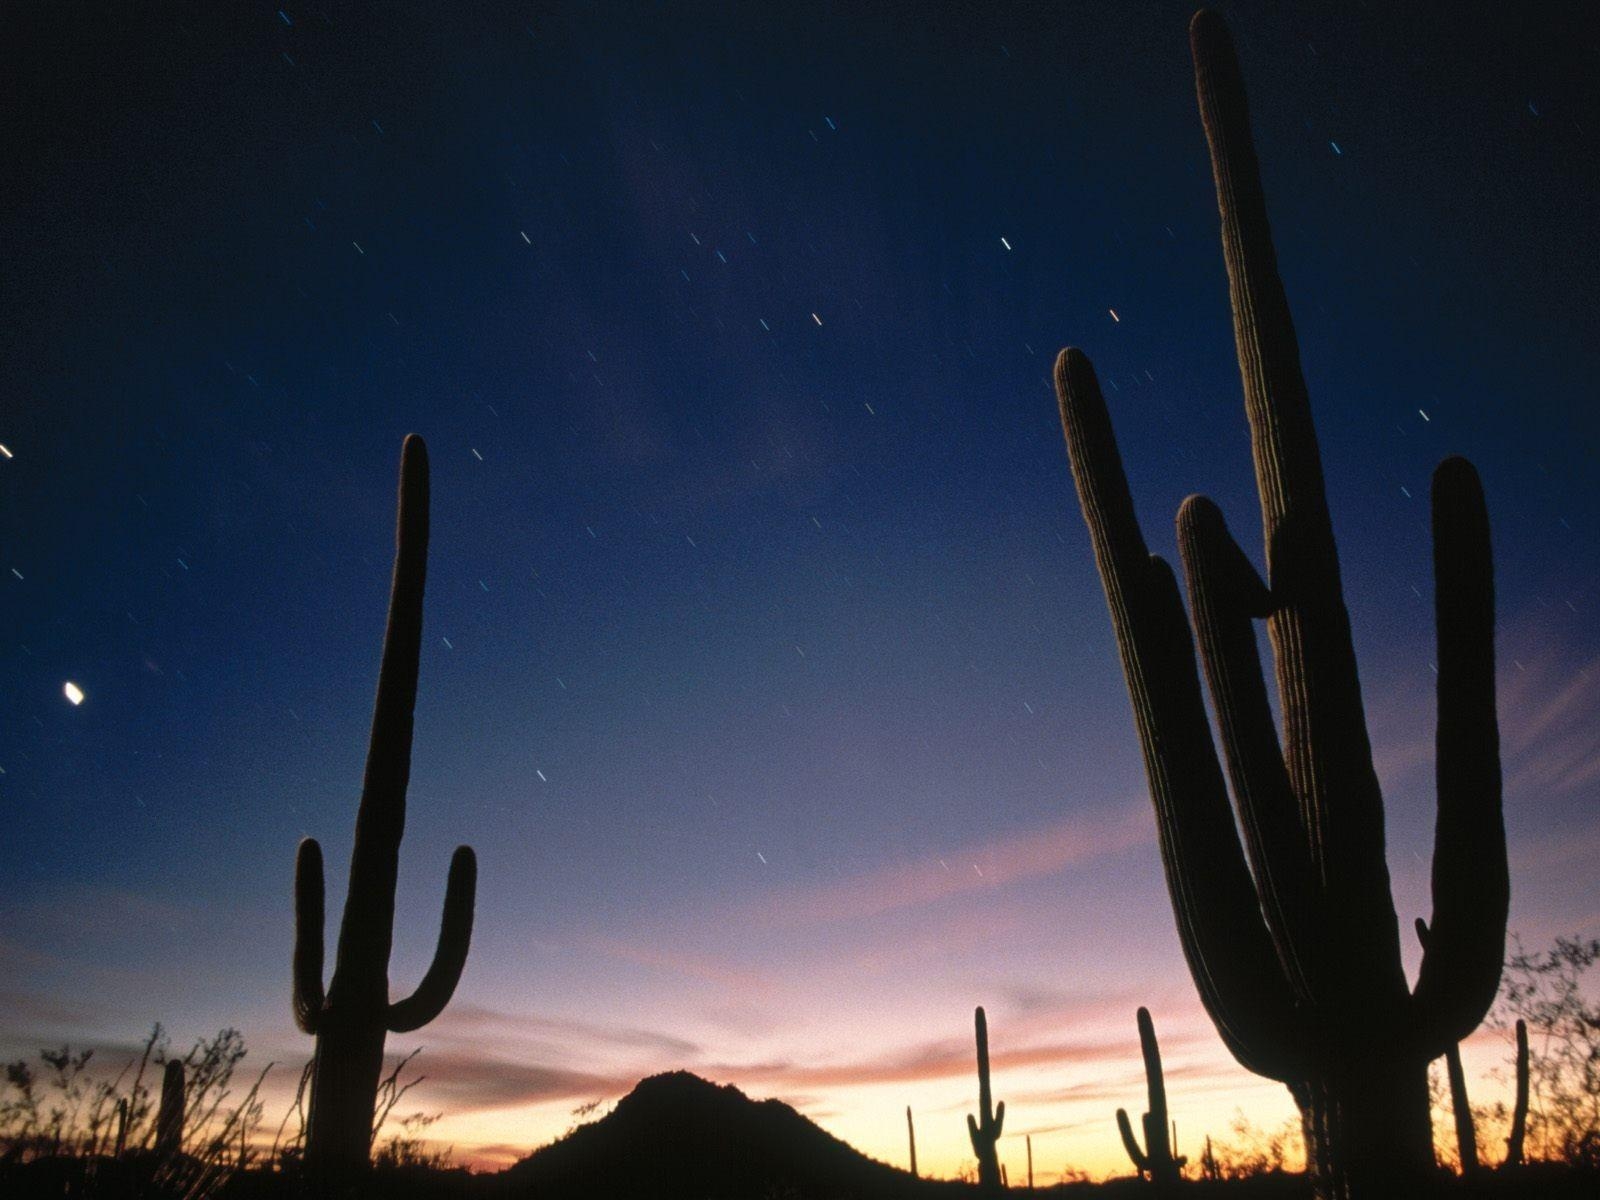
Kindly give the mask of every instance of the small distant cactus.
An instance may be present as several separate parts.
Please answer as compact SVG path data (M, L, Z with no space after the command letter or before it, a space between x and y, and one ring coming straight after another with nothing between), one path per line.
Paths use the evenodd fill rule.
M910 1172L914 1177L918 1177L918 1172L915 1133L911 1106L907 1105L906 1110L906 1117L909 1145Z
M293 961L293 1010L299 1028L316 1037L305 1155L307 1171L317 1180L342 1179L368 1166L386 1033L415 1031L438 1016L454 992L467 956L473 921L477 861L470 847L458 847L451 861L439 937L433 960L415 992L403 1001L389 1002L387 972L393 932L398 853L403 833L419 663L429 523L429 479L426 449L421 437L407 436L402 454L394 571L373 722L350 868L350 880L331 984L323 991L324 881L319 843L307 837L298 848L295 883L296 928Z
M1204 1180L1211 1182L1219 1182L1222 1177L1220 1166L1214 1152L1210 1135L1206 1136L1204 1150L1200 1162L1201 1175Z
M1136 1016L1145 1069L1149 1109L1142 1117L1146 1148L1141 1150L1125 1109L1117 1108L1116 1119L1123 1144L1139 1175L1156 1183L1177 1182L1188 1159L1173 1154L1174 1129L1170 1139L1163 1071L1158 1044L1150 1015L1146 1008L1139 1007Z
M129 1120L129 1102L127 1098L119 1098L115 1105L115 1131L113 1143L113 1157L120 1158L125 1153Z
M186 1078L184 1064L179 1060L170 1060L165 1065L156 1122L154 1149L158 1157L168 1160L181 1153L185 1107Z
M976 1118L970 1113L967 1118L970 1140L978 1162L978 1181L981 1188L992 1191L1002 1188L1003 1184L996 1146L1001 1135L1005 1114L1005 1104L1003 1100L996 1106L992 1107L986 1014L980 1005L975 1012L975 1025L979 1087L979 1112Z
M1518 1019L1515 1025L1516 1053L1515 1066L1515 1098L1510 1132L1507 1141L1507 1155L1503 1166L1513 1168L1522 1166L1524 1161L1524 1145L1529 1098L1529 1049L1526 1021Z
M1025 1139L1027 1154L1027 1167L1028 1187L1030 1191L1034 1189L1034 1182L1033 1159L1031 1143L1031 1134L1025 1135Z

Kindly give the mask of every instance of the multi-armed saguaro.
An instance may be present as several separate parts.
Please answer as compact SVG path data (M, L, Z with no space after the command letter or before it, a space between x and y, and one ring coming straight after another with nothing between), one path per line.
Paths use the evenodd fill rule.
M470 847L458 847L451 861L437 949L425 976L411 997L390 1003L387 972L392 940L399 849L403 833L419 663L428 531L429 480L426 447L415 434L405 440L401 462L395 563L373 723L351 860L350 879L331 984L323 991L324 890L322 856L317 841L307 838L299 847L295 878L296 928L293 969L293 1009L298 1026L316 1038L306 1145L306 1167L314 1176L337 1177L359 1170L368 1163L386 1032L411 1032L436 1018L452 996L467 957L473 919L477 862Z
M1116 1120L1123 1144L1139 1175L1157 1183L1171 1183L1179 1180L1187 1158L1174 1156L1159 1047L1149 1012L1145 1007L1139 1007L1136 1016L1146 1076L1149 1109L1142 1118L1146 1149L1141 1150L1125 1109L1117 1108Z
M1196 674L1190 627L1172 570L1145 547L1104 402L1088 358L1071 348L1057 359L1056 384L1073 473L1115 627L1155 807L1162 857L1181 942L1200 996L1226 1045L1244 1067L1287 1084L1302 1111L1312 1178L1321 1197L1396 1194L1434 1165L1425 1064L1478 1025L1495 995L1500 973L1509 895L1495 710L1492 571L1487 517L1477 474L1464 459L1449 458L1434 472L1433 505L1437 673L1437 804L1430 941L1414 991L1407 986L1385 856L1382 800L1373 764L1318 450L1290 313L1277 270L1237 61L1222 19L1201 11L1190 26L1197 90L1211 155L1265 536L1267 579L1263 581L1209 500L1193 496L1179 510L1178 531L1193 619L1238 811L1235 825ZM1283 722L1281 746L1258 659L1253 620L1265 618L1272 643Z
M1005 1115L1005 1101L992 1108L986 1015L981 1005L975 1012L975 1024L979 1086L979 1112L976 1118L970 1113L967 1118L970 1140L977 1159L980 1187L990 1192L1001 1188L1001 1175L997 1152L997 1144L1000 1137Z

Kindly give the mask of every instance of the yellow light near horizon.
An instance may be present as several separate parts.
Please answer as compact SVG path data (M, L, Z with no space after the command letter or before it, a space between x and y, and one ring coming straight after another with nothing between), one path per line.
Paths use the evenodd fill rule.
M68 701L74 706L81 705L85 698L84 692L73 682L69 680L63 684L63 692Z

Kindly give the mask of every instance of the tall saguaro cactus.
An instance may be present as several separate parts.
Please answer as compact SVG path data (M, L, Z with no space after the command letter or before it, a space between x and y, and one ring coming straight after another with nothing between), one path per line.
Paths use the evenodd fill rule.
M420 436L406 438L401 461L395 563L374 716L334 972L325 994L323 986L324 881L320 846L308 837L299 846L295 877L296 930L293 965L293 1009L298 1026L316 1039L306 1143L307 1172L324 1180L346 1178L368 1164L386 1033L410 1032L437 1018L454 992L467 956L473 920L477 861L470 847L458 847L451 860L439 938L432 962L413 995L391 1004L388 994L388 962L392 944L398 853L403 833L419 663L428 531L429 480L426 448Z
M967 1118L970 1140L978 1162L979 1185L983 1190L992 1191L1000 1189L1002 1184L997 1148L1005 1116L1005 1101L992 1107L986 1014L980 1005L975 1012L975 1025L979 1090L979 1112L976 1118L970 1113Z
M1159 1048L1150 1014L1146 1008L1139 1007L1136 1016L1145 1069L1149 1109L1142 1118L1146 1149L1141 1150L1125 1109L1117 1108L1116 1120L1123 1144L1138 1173L1156 1183L1169 1183L1179 1181L1186 1158L1174 1156L1169 1124L1163 1073Z
M1073 473L1113 619L1155 808L1164 869L1182 946L1203 1002L1229 1051L1248 1069L1288 1085L1302 1112L1313 1182L1321 1197L1392 1194L1433 1167L1425 1064L1480 1023L1499 985L1509 895L1494 692L1493 595L1488 523L1477 474L1464 459L1447 459L1434 474L1433 505L1437 672L1437 818L1432 878L1432 934L1415 989L1407 988L1385 857L1382 800L1374 770L1318 450L1290 314L1276 265L1237 61L1223 20L1204 10L1190 24L1197 92L1211 155L1264 531L1267 577L1263 581L1210 500L1191 496L1178 512L1178 531L1194 624L1239 816L1236 827L1195 670L1195 645L1173 573L1144 543L1100 388L1088 359L1077 349L1064 350L1056 363L1056 385ZM1273 649L1283 724L1280 743L1262 678L1252 620L1265 619Z

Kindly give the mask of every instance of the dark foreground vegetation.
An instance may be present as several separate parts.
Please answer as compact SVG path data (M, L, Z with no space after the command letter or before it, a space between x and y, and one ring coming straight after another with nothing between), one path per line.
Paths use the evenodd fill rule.
M587 1200L605 1196L646 1200L911 1200L995 1194L985 1183L927 1180L860 1154L779 1101L754 1101L732 1086L720 1086L684 1072L648 1077L601 1119L585 1125L499 1174L476 1174L421 1162L381 1162L350 1195L441 1200L449 1197ZM294 1166L255 1166L210 1177L181 1163L163 1163L153 1149L130 1155L46 1155L27 1162L0 1162L0 1195L26 1200L36 1197L161 1197L225 1197L229 1200L287 1200L313 1194ZM1302 1175L1268 1170L1234 1179L1193 1179L1156 1185L1133 1178L1003 1190L1114 1197L1237 1197L1241 1200L1310 1197L1310 1184ZM1441 1197L1593 1197L1600 1188L1598 1171L1555 1163L1534 1163L1514 1171L1487 1171L1470 1180L1442 1172L1432 1193Z
M611 1197L645 1200L917 1200L992 1195L998 1190L978 1183L916 1179L910 1172L867 1158L778 1100L753 1101L731 1086L718 1086L685 1072L646 1078L605 1117L579 1128L501 1173L476 1175L434 1163L382 1161L350 1195L421 1200L450 1198L580 1200ZM287 1200L312 1194L297 1169L263 1165L209 1177L144 1151L126 1157L57 1155L0 1164L0 1195L17 1199L146 1197L173 1200L211 1196L237 1200ZM1130 1177L1097 1184L1082 1182L1030 1189L1050 1195L1146 1198L1227 1196L1242 1200L1309 1197L1312 1193L1306 1177L1271 1169L1239 1178L1154 1184ZM1443 1197L1591 1197L1600 1192L1600 1172L1561 1164L1534 1163L1516 1170L1485 1172L1470 1180L1442 1173L1430 1193Z

